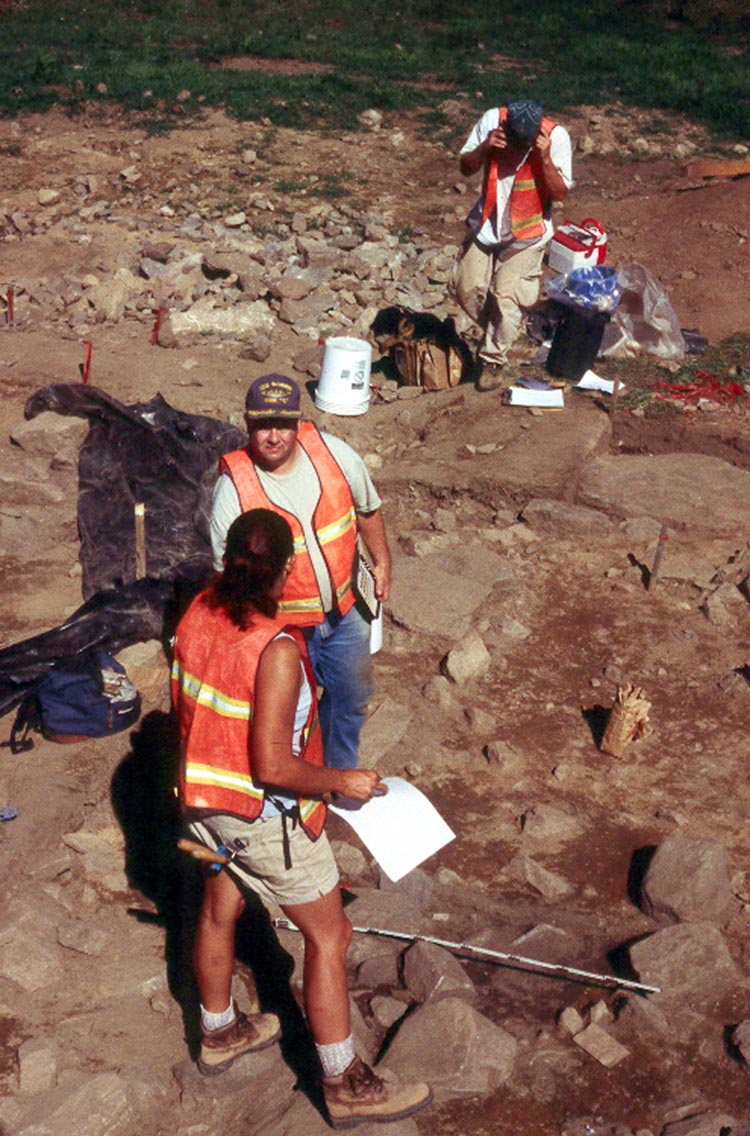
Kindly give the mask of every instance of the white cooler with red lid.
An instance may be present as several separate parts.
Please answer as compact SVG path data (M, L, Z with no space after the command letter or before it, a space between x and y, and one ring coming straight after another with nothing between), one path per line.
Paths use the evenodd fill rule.
M578 225L567 221L557 229L549 244L548 257L549 267L554 271L564 275L577 268L588 267L604 263L607 249L607 235L600 223L592 218L587 218Z

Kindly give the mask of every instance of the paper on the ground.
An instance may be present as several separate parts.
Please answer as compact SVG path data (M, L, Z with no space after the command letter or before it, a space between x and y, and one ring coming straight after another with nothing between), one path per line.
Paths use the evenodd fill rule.
M382 779L388 787L388 793L380 797L375 797L358 808L350 809L332 805L331 810L349 823L392 882L396 882L434 853L455 838L455 834L423 793L413 785L401 778L389 777Z
M563 390L559 388L548 390L539 390L510 386L510 406L537 407L552 409L560 409L564 407Z
M589 369L584 374L580 380L576 385L577 389L602 391L601 392L612 394L614 390L614 381L604 379L597 375L594 371ZM624 390L624 384L619 382L619 389Z

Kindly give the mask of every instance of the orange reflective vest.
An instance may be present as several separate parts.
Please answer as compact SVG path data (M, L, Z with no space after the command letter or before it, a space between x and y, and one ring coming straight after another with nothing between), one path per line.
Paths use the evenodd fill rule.
M299 425L298 441L311 460L320 485L320 494L313 518L313 527L332 582L332 590L338 610L345 616L355 602L352 582L357 530L354 503L348 482L313 422L304 422ZM270 509L286 518L293 532L295 561L279 605L279 614L286 622L299 626L311 626L322 622L325 616L319 589L301 525L297 517L271 502L264 491L252 460L246 449L225 454L220 461L220 470L230 475L237 491L242 512L259 507Z
M177 628L171 677L173 703L177 717L181 742L181 759L179 781L180 800L185 807L233 814L250 820L259 816L263 808L264 789L253 780L251 736L256 673L263 650L283 628L281 622L257 614L246 632L236 627L221 609L209 606L205 590L195 599ZM301 631L288 627L300 650L312 696L310 713L303 731L300 757L316 766L323 766L322 742L317 719L316 686ZM325 823L326 807L320 800L299 799L300 821L310 837L318 837Z
M510 218L513 240L527 240L542 236L545 231L545 215L549 207L549 198L545 191L545 183L541 159L534 148L515 171L510 198ZM480 229L491 215L497 205L497 181L511 172L511 165L505 153L491 153L485 164L483 191L483 207ZM552 119L542 118L541 132L549 136L556 124ZM499 107L500 126L507 120L507 106Z

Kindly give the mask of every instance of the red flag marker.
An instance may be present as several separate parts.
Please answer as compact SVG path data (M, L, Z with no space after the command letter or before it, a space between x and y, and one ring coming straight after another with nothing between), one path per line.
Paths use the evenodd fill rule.
M156 313L156 318L151 341L152 345L156 345L158 341L158 336L162 320L163 311L167 310L163 307L158 307Z
M92 341L82 341L83 345L87 347L85 362L81 365L82 381L84 384L88 383L91 363L92 349L93 346Z
M8 287L6 297L7 305L6 320L7 324L12 326L14 323L14 288Z

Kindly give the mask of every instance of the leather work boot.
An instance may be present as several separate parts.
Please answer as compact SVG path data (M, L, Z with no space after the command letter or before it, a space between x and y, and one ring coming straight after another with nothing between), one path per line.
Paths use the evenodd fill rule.
M485 363L476 382L476 389L483 392L488 392L499 388L504 385L503 364L491 364Z
M361 1123L388 1122L408 1117L426 1107L432 1100L432 1091L426 1083L416 1082L409 1083L387 1082L378 1076L358 1056L353 1061L343 1073L334 1077L324 1077L321 1082L325 1101L332 1127L336 1129L351 1128Z
M200 1072L208 1076L221 1073L228 1069L238 1057L247 1053L260 1051L270 1046L279 1039L281 1032L279 1020L275 1014L255 1014L249 1019L244 1013L237 1011L237 1015L233 1022L221 1029L202 1032L202 1037L198 1065Z

